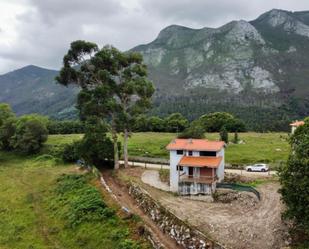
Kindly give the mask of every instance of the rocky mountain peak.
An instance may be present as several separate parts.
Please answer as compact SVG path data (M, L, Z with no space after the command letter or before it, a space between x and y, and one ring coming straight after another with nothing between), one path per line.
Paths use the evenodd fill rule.
M178 25L171 25L161 30L157 38L155 39L158 41L165 41L169 39L174 36L180 35L184 33L187 33L191 31L195 31L193 29Z
M262 37L253 25L248 22L244 20L240 20L238 21L234 21L229 24L230 28L230 30L228 33L228 38L241 43L246 42L253 41L257 42L261 44L265 44L265 42Z
M262 23L268 25L269 25L272 27L277 27L282 25L288 22L293 22L294 20L294 19L290 14L292 13L290 12L278 9L273 9L263 14L253 21L255 23Z
M288 22L289 23L291 23L295 21L294 18L289 15L288 12L276 9L274 9L270 11L268 15L268 22L272 27L276 27L284 24Z
M272 28L280 30L287 33L288 34L296 34L302 36L309 37L309 27L306 23L306 17L304 13L296 12L295 13L287 11L276 9L274 9L270 11L265 13L259 17L255 20L251 22L254 26L266 27L268 26Z

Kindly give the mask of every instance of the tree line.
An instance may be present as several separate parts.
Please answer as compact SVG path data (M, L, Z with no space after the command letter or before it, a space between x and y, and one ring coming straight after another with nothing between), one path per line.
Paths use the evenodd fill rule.
M255 94L250 92L250 94L241 93L233 98L233 96L229 97L227 93L202 92L200 93L193 93L189 96L157 96L154 99L154 107L150 110L150 115L159 116L165 116L171 113L180 113L191 121L192 121L205 114L216 112L227 112L239 118L245 123L247 130L260 132L279 131L290 131L289 123L293 120L302 119L309 115L309 99L300 99L290 96L283 99L276 96ZM248 96L253 96L252 98L248 99ZM240 103L238 100L244 101Z
M220 112L216 112L203 115L197 119L191 122L180 113L173 113L164 118L156 116L148 116L144 114L136 116L133 121L132 128L132 132L164 132L179 133L185 130L190 127L196 129L198 128L197 125L200 125L203 132L220 132L224 125L228 133L229 132L242 132L246 131L246 127L243 121L234 117L234 116L228 113ZM50 134L80 134L85 132L85 125L82 121L72 120L61 121L53 120L49 120L47 127Z

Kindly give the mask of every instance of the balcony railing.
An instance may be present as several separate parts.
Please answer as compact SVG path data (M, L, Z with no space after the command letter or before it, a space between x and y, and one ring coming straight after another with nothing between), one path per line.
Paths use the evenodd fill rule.
M179 180L181 181L179 182L196 183L201 183L210 184L216 181L216 176L198 176L198 177L194 175L182 175Z

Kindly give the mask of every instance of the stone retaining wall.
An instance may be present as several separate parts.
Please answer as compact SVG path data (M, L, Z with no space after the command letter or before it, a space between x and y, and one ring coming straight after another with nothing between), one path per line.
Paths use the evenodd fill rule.
M209 239L203 234L196 229L191 227L173 214L155 201L149 194L146 190L143 189L139 186L133 183L129 183L129 193L135 200L145 213L150 216L153 221L157 224L164 233L169 234L170 237L174 239L177 243L185 248L194 249L224 249L224 247Z

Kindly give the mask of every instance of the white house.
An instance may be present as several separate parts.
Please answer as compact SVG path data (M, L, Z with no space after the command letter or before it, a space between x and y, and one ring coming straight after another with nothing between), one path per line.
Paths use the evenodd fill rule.
M304 125L304 121L296 121L290 124L291 128L291 133L294 134L295 130L300 126Z
M165 148L170 151L170 191L177 192L182 195L207 194L211 194L215 191L217 182L221 182L224 178L224 165L225 167L224 153L225 143L222 141L210 141L203 139L175 139Z

